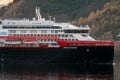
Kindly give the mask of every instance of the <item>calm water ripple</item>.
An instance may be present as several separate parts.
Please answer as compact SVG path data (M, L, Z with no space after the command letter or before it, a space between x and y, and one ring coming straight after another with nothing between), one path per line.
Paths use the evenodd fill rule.
M32 67L26 66L15 66L4 64L1 63L0 72L0 80L113 80L113 66L111 65L92 65L90 66L82 64L52 64L36 66Z

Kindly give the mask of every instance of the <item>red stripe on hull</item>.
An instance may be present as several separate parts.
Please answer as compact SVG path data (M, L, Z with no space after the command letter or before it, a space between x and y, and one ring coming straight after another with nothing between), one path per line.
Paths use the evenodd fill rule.
M24 39L28 38L26 39L32 38L33 39L37 38L44 39L57 39L59 37L55 36L0 36L0 38L15 39Z
M75 41L66 41L58 40L57 43L62 46L78 46L76 45L83 46L114 46L114 42L112 41L98 41L100 40L92 41L77 41L79 40Z

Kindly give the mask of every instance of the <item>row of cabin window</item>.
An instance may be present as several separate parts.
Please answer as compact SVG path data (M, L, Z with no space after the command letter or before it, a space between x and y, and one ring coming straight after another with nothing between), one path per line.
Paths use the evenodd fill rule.
M55 30L57 31L53 30L31 30L29 31L25 30L21 30L20 29L20 33L28 33L26 32L35 33L49 33L49 32L53 33L64 32L61 30ZM88 30L78 30L68 31L70 30L66 31L65 29L65 33L88 33ZM14 30L10 30L9 33L14 33L19 32L19 31Z
M50 41L54 42L54 41L58 39L53 39L55 40L51 39L37 39L40 41L44 41L42 42L47 41L45 42ZM63 40L71 40L72 41L77 39L60 39Z
M62 35L58 34L31 34L27 35L25 34L23 35L19 34L16 34L12 35L9 36L52 36L65 37L73 37L72 35L68 35L60 34Z
M31 30L29 31L25 30L21 30L20 29L20 33L28 33L26 32L35 33L45 33L49 32L53 33L64 32L61 30L55 30L57 31L53 30ZM19 32L19 31L14 30L10 30L9 33L14 33Z
M53 42L58 39L53 39L55 40L51 39L38 39L39 41L48 42L50 41ZM70 41L75 40L77 39L75 39L60 39L63 40L72 40Z
M3 29L61 29L61 27L57 26L49 26L51 27L45 26L37 26L31 27L33 26L16 26L18 27L14 26L16 27L10 26L3 26Z
M12 44L14 45L8 44L6 44L4 45L9 47L10 46L16 47L14 46L19 47L25 47L23 46L32 47L38 47L40 45L36 44L20 44L22 45L16 44Z
M38 41L47 42L53 42L58 39L37 39ZM72 40L70 41L75 40L77 39L75 39L60 39L63 40ZM6 41L12 42L15 40L8 40ZM18 39L16 42L19 41Z
M64 30L65 33L88 33L90 31L88 30Z
M53 42L55 40L51 39L38 39L36 40L47 42L45 41L49 41ZM15 40L8 40L6 41L13 42L14 41L15 43ZM18 39L16 42L19 41Z

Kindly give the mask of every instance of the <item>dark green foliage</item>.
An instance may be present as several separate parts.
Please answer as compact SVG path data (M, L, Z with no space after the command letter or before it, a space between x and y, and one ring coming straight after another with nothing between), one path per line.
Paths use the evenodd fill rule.
M114 1L110 2L104 5L104 8L102 10L98 10L95 12L91 12L89 16L86 18L80 18L77 22L78 25L83 24L87 24L91 26L92 30L91 35L95 37L97 39L111 39L118 40L117 36L120 31L120 16L119 18L120 14L120 12L119 8L120 10L120 5L116 4L115 0L114 2L112 2ZM106 36L107 33L110 37L110 38L104 36Z
M76 19L79 17L84 17L88 16L88 14L92 11L94 11L98 9L101 9L106 2L110 0L21 0L17 1L19 0L15 0L15 3L11 5L12 6L8 8L10 8L15 5L16 9L17 7L16 4L19 3L20 3L20 1L23 1L21 5L18 7L19 9L11 11L9 10L11 9L6 9L8 10L4 13L8 13L8 14L4 14L3 17L6 18L13 18L13 14L10 14L16 12L16 16L14 17L18 18L22 18L27 17L25 18L30 18L34 17L34 10L36 6L40 7L41 9L42 15L47 18L48 18L49 14L50 15L57 18L55 19L58 21L63 21L67 20L67 21L71 20ZM0 12L2 12L1 10ZM7 15L9 14L9 16Z

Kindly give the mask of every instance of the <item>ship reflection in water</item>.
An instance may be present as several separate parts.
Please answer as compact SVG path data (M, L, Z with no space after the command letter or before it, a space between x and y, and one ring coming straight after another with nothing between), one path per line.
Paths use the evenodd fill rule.
M109 64L105 65L97 64L92 65L86 64L88 65L82 64L58 64L60 65L56 64L50 64L38 66L33 66L35 67L31 66L32 67L28 66L22 66L8 65L5 63L1 63L0 78L0 80L113 80L113 66Z

